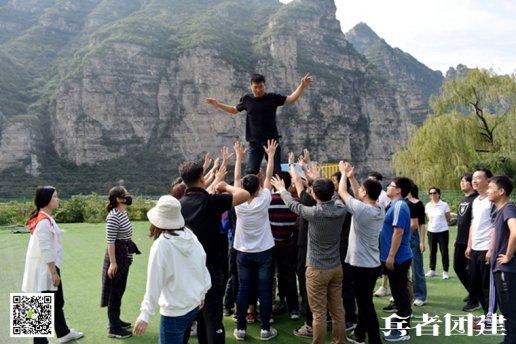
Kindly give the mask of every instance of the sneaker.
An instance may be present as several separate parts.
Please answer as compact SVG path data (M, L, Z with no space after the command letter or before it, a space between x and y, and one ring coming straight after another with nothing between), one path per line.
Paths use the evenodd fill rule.
M414 306L421 307L427 303L426 300L415 299L413 303Z
M382 286L380 286L374 293L373 295L377 297L383 297L388 295L388 289Z
M389 313L396 313L398 310L396 304L394 302L390 302L389 305L386 306L382 308L383 311Z
M428 277L432 277L436 276L436 271L434 270L429 270L425 276Z
M108 333L108 337L113 338L117 338L121 339L131 337L132 335L133 334L129 331L125 329L121 328L111 328Z
M83 337L84 335L82 332L78 332L73 329L70 329L70 332L66 335L58 339L62 343L66 343Z
M299 311L292 311L290 314L291 321L292 320L299 320L300 318L300 316Z
M193 322L190 330L190 336L192 337L196 337L197 335L197 322Z
M246 320L248 324L252 324L255 323L256 320L254 314L252 313L248 313L246 319Z
M223 316L228 316L232 314L232 313L231 309L225 308L223 310Z
M344 330L349 331L350 331L354 330L357 326L357 323L350 322L346 322L346 329Z
M352 335L346 336L346 340L351 343L360 344L365 344L365 340L359 340L353 333Z
M273 314L279 314L287 310L287 306L285 302L279 301L273 308Z
M237 322L238 321L238 317L236 313L235 313L231 316L231 320L234 322Z
M260 340L264 341L268 341L274 338L278 335L277 330L271 327L270 328L268 331L263 329L260 332Z
M312 338L313 336L313 328L305 323L303 326L298 329L294 330L293 333L295 336L308 338Z
M241 341L245 340L246 334L246 330L241 330L235 329L233 333L234 336L237 341Z
M450 278L448 272L446 271L444 271L442 275L442 277L444 280L448 280Z
M119 321L119 326L124 329L128 329L132 327L132 324L131 323L120 320ZM109 330L110 326L110 325L108 325L107 327Z
M389 335L385 336L384 335L384 340L390 342L405 341L410 340L410 335L406 334L407 335L402 335L401 331L397 330L391 330Z
M465 312L472 312L481 308L479 304L478 303L474 304L471 304L469 303L463 307L462 310Z

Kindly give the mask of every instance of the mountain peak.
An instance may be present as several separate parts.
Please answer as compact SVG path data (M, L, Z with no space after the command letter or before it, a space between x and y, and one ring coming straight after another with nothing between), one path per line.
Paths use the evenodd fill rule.
M351 43L352 43L356 50L363 54L365 50L370 47L381 39L366 23L361 22L353 27L352 29L345 34L346 39Z

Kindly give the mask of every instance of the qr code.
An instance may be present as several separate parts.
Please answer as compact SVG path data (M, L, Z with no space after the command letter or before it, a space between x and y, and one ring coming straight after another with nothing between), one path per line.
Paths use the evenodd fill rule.
M10 293L10 337L54 337L54 294L46 293Z

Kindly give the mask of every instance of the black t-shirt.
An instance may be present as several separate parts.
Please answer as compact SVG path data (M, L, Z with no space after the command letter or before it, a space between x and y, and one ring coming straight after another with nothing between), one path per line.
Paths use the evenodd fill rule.
M280 137L278 131L276 123L276 113L277 107L284 105L285 101L287 97L282 95L271 93L266 93L261 98L256 98L251 94L247 94L241 98L239 104L235 107L239 111L246 110L247 114L246 121L246 140L250 142L264 142L269 139L277 139Z
M455 242L459 244L467 245L469 236L469 232L471 224L472 218L472 204L475 198L478 197L478 193L475 192L469 196L464 196L461 200L458 206L457 211L457 236Z
M297 246L302 247L306 247L308 241L307 237L308 227L308 221L304 219L301 217L299 217L299 231L297 243ZM300 203L306 206L315 206L317 203L313 197L304 190L301 192L300 199Z
M494 224L495 228L495 239L493 252L491 256L491 264L493 268L493 272L499 271L506 272L516 273L516 258L514 255L512 258L507 264L498 264L496 260L499 254L506 254L509 240L510 232L508 224L509 219L516 218L516 207L514 203L508 203L496 212Z
M425 218L425 207L423 203L419 200L415 203L414 203L407 199L407 203L409 207L411 219L416 218L418 219L418 223L420 226L425 224L426 219Z
M206 262L206 266L222 266L222 262L223 256L220 251L221 243L220 226L222 214L226 211L231 209L233 200L232 194L209 194L202 188L193 187L187 189L185 195L180 199L181 207L181 211L185 221L185 225L192 230L197 237L204 249L207 255Z

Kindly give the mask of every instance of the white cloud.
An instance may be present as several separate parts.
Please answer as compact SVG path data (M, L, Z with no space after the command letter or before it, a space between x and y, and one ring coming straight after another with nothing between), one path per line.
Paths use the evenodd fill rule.
M445 72L448 68L461 63L471 67L491 68L500 73L516 73L516 0L435 0L431 1L411 0L334 0L337 7L337 16L345 33L359 22L365 22L391 46L400 48L431 68Z

